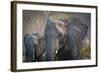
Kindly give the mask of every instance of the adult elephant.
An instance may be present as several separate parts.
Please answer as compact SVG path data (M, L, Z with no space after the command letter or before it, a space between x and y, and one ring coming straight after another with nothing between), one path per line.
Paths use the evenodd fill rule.
M38 61L44 61L45 59L45 50L44 52L45 44L45 40L43 36L39 33L33 33L31 34L26 34L24 37L25 53L25 62L29 62Z
M45 31L46 45L45 52L46 50L46 60L49 61L53 61L55 60L55 56L57 53L57 59L60 60L72 60L79 59L80 50L79 46L80 47L79 45L82 40L84 39L86 34L87 34L88 27L88 23L89 22L85 22L85 20L87 21L86 18L82 17L83 16L85 15L82 15L82 16L78 17L76 16L72 16L69 21L69 22L65 24L65 23L59 20L48 19L48 20Z
M62 45L63 42L60 44L59 42L64 41L64 34L65 36L66 28L64 22L60 20L54 20L51 18L49 18L46 25L45 32L46 46L45 50L46 54L46 61L53 61L57 59L56 55L59 49Z

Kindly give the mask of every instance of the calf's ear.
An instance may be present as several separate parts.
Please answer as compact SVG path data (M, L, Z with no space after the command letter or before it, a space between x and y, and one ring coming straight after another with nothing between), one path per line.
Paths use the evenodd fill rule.
M35 43L36 45L40 42L39 41L38 37L34 36L32 36L33 38L34 45Z

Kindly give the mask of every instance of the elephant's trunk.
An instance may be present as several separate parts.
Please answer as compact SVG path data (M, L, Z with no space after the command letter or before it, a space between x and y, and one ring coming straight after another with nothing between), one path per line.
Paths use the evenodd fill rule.
M47 23L45 31L46 45L46 50L45 48L46 54L46 60L49 61L53 61L56 53L56 48L57 50L56 44L55 46L56 42L57 32L54 30L56 29L55 22L52 21L54 20L49 19Z

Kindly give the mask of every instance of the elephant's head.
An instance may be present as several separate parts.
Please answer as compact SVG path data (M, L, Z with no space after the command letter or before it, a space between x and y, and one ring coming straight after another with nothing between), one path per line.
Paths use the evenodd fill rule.
M26 61L31 62L36 60L38 55L39 56L40 56L42 52L41 52L40 48L40 44L39 40L43 37L38 33L35 33L31 34L26 34L24 37L25 51L25 53Z
M37 42L34 43L33 38L31 34L27 34L24 36L24 40L25 50L25 56L26 62L32 62L35 58L35 54L34 56L35 50L35 45Z
M63 38L66 31L65 25L62 21L58 20L54 20L50 18L51 19L48 19L45 30L46 46L46 50L45 48L46 54L46 59L47 61L51 61L55 60L55 56L59 48L59 42L60 40L59 39Z

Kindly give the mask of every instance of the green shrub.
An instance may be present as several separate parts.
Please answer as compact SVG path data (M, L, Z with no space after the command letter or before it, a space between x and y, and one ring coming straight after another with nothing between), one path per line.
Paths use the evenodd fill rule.
M91 57L91 48L81 48L80 51L80 59L90 59Z

